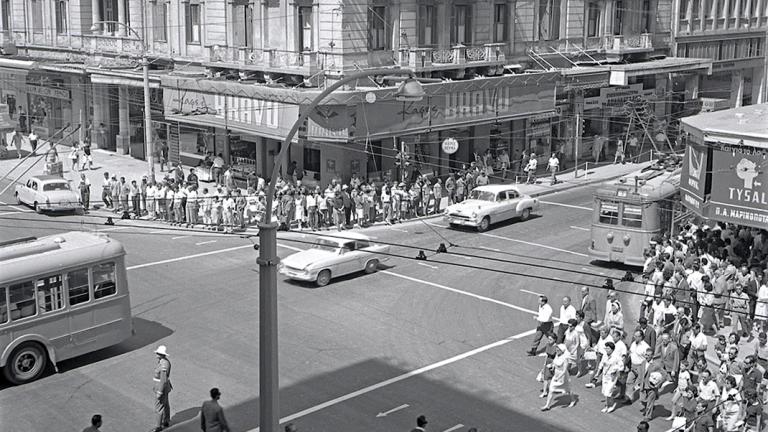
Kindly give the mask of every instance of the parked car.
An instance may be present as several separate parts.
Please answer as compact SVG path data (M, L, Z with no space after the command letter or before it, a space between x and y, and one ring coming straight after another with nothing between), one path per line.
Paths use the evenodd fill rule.
M78 211L83 209L82 202L79 193L73 189L70 182L62 177L51 175L42 175L29 178L25 184L17 184L15 188L15 195L18 204L25 204L31 206L36 212L40 213L44 211Z
M515 187L507 185L487 185L474 188L465 201L448 206L444 213L445 220L452 226L469 226L476 227L479 232L486 231L492 224L515 218L527 220L531 214L538 211L540 205L538 199L522 194Z
M280 273L292 279L304 281L314 281L319 286L326 286L333 278L357 272L373 273L377 270L380 263L388 260L388 256L389 246L374 243L366 236L358 233L346 232L336 237L326 236L320 237L310 249L293 254L282 260L279 267Z

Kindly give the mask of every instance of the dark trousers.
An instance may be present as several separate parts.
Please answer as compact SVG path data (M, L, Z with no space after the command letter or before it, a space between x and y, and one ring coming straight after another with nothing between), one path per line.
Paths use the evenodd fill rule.
M113 204L110 191L106 189L102 191L102 201L105 206L105 207L109 208L113 207Z
M536 331L533 342L531 348L530 352L536 352L541 341L545 334L551 333L553 330L553 322L544 322L537 325Z
M157 428L163 428L167 426L170 422L170 415L169 392L163 392L159 395L156 395L155 402L155 411L156 419L155 424Z
M658 398L658 391L655 387L650 389L642 389L640 392L640 402L644 405L643 411L643 415L644 419L648 420L652 419L653 412L655 403Z
M88 210L90 205L90 193L86 191L82 191L84 192L81 192L81 198L83 205L84 210Z
M141 216L141 197L140 195L136 195L132 197L132 202L133 210L135 214L137 217Z
M567 323L561 323L558 325L557 332L557 343L563 343L564 339L565 333L569 326Z

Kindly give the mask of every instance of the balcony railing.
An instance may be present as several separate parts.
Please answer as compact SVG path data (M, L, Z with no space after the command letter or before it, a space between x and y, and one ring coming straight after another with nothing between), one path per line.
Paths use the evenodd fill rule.
M83 49L95 53L99 53L118 54L130 56L141 56L144 51L144 46L141 40L134 38L106 35L92 34L94 35L81 35Z
M506 62L506 43L492 43L479 46L473 46L457 45L451 48L401 48L399 52L399 63L403 66L415 68L428 68L455 65L463 65L470 64L474 65L489 64L500 64Z
M652 51L653 49L653 35L649 33L644 33L637 35L608 35L604 36L604 47L606 52L615 53L626 53Z
M227 65L227 64L240 66L245 65L250 65L254 66L258 69L284 71L289 72L296 72L304 74L310 74L317 70L317 52L307 51L300 52L294 51L288 51L273 49L262 49L246 47L239 48L214 46L210 48L210 58L209 63Z

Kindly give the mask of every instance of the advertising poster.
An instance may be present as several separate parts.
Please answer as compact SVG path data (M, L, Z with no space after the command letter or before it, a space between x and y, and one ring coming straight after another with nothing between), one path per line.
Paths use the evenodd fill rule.
M723 146L713 150L713 166L715 167L712 178L712 188L708 211L708 216L713 219L737 224L768 228L768 159L764 158L764 150L755 148L740 146Z

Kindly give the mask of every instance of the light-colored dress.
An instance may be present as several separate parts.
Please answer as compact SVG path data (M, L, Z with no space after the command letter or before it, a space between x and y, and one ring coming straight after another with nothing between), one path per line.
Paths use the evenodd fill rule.
M568 369L569 362L568 361L568 354L564 353L554 359L552 363L553 371L553 376L550 382L550 392L561 392L570 393L570 385Z
M764 317L768 316L768 284L763 283L760 287L757 294L758 299L755 310L755 315L758 319L767 320Z
M618 378L620 372L623 367L622 361L620 356L616 356L614 352L607 360L603 368L601 392L604 397L612 397Z

